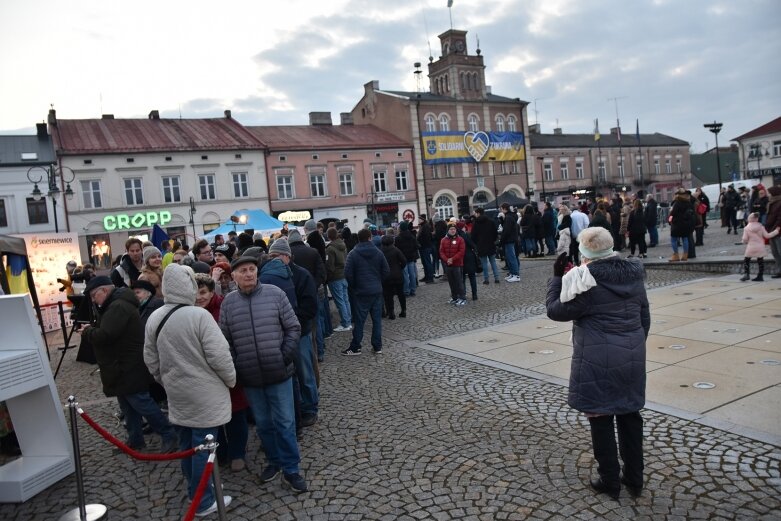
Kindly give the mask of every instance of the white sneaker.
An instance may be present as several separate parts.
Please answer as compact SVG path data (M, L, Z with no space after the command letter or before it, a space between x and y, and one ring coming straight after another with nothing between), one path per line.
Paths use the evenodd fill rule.
M344 327L340 325L334 328L333 329L334 332L345 332L353 330L351 325L346 327Z
M509 275L505 277L505 281L509 281L515 276L511 275Z
M514 282L518 282L520 281L520 277L516 275L515 276L511 276L511 277L507 279L507 282L511 282L510 283Z
M204 517L218 511L218 507L216 499L211 506L205 510L201 512L196 512L195 515L197 517ZM224 506L227 508L232 501L232 497L228 495L224 495L223 498L224 502Z
M462 306L466 305L467 301L464 299L458 299L455 305L458 306Z

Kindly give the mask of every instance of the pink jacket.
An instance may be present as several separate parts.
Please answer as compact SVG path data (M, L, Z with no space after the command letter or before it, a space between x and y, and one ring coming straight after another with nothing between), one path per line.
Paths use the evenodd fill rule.
M742 242L747 245L744 257L764 257L766 253L766 249L764 240L775 237L779 232L778 228L771 232L767 232L764 227L758 222L750 222L745 226L742 238Z

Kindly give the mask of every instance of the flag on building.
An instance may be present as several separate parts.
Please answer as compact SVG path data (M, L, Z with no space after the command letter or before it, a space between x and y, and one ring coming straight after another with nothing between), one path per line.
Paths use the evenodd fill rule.
M599 141L600 139L600 135L598 125L598 117L595 121L594 139L595 141Z
M636 137L638 144L639 147L640 145L640 140L639 123L639 119L637 119L636 122Z
M621 143L621 131L620 122L621 121L617 120L617 139L620 147Z
M158 225L154 224L152 232L151 241L154 246L162 251L163 251L162 244L165 241L171 240L170 239L166 232Z

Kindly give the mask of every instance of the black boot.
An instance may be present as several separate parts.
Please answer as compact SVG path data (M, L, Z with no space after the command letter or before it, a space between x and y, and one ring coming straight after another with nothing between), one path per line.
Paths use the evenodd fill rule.
M748 281L750 278L750 258L748 257L744 257L744 263L743 265L744 269L744 273L743 277L741 277L740 281Z
M758 276L751 280L754 281L764 281L763 277L764 269L764 259L763 257L759 257L757 261L758 267Z
M407 316L406 313L406 308L404 307L402 307L401 311L398 316L401 318L405 318Z

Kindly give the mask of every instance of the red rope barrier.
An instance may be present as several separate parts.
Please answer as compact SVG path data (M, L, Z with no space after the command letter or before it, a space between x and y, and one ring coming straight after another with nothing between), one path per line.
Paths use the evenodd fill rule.
M132 449L95 422L91 417L80 408L76 410L82 418L96 431L105 439L117 447L126 454L136 459L146 461L163 461L187 458L195 454L196 450L194 447L187 450L173 453L163 454L157 454L143 453Z
M215 453L211 452L209 456L207 463L204 469L193 499L183 521L192 521L201 502L203 494L209 483L210 477L213 469Z

